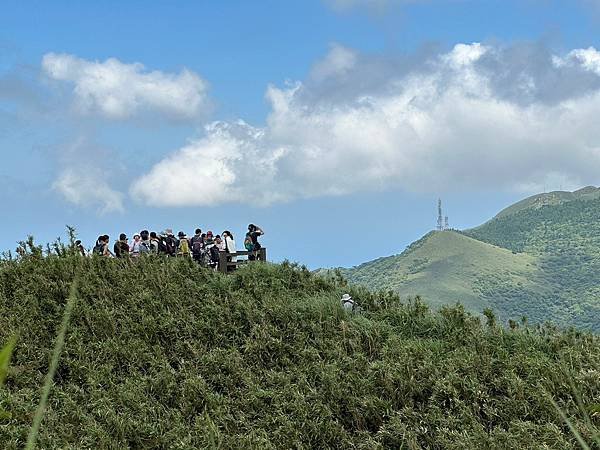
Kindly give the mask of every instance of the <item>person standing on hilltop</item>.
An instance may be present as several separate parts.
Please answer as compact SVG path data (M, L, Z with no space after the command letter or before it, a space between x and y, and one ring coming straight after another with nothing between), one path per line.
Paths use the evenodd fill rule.
M227 254L227 262L237 262L236 252L237 253L235 240L231 232L226 230L222 234L225 245L225 250ZM234 269L234 267L228 267L228 271Z
M148 255L151 251L150 234L148 230L144 230L140 232L141 243L140 246L140 254Z
M224 241L224 238L220 235L216 235L215 238L215 244L219 251L225 251L226 247L226 245Z
M160 241L156 232L154 232L154 231L150 233L150 250L151 254L155 254L153 255L159 254L160 246Z
M194 261L200 264L202 263L202 257L204 245L204 238L201 229L197 228L194 235L190 240L192 255Z
M217 266L219 257L219 250L215 243L213 231L208 230L204 242L204 253L205 251L204 258L205 264L209 266L214 268Z
M100 237L100 247L101 245L100 255L106 257L114 257L114 254L110 251L109 247L110 239L109 235L104 235Z
M113 250L116 257L119 258L124 258L129 256L129 252L130 250L126 234L120 233L119 240L115 242Z
M166 255L169 257L173 257L177 256L177 251L179 244L178 240L174 235L172 229L169 228L164 231L164 236L165 236L164 240L166 251Z
M136 258L140 256L140 254L141 238L139 234L134 234L132 243L130 247L130 256Z
M248 232L246 235L245 248L253 253L247 259L252 260L259 259L258 251L262 248L258 240L258 237L264 235L264 231L259 227L254 224L248 224Z
M189 241L183 231L180 231L178 234L179 242L177 254L178 257L189 257L190 255L190 250Z
M75 248L78 254L85 257L87 254L86 250L83 245L81 241L82 240L76 240L75 243Z

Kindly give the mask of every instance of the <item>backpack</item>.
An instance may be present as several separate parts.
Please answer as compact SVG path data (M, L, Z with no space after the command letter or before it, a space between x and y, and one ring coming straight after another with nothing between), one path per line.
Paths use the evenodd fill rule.
M150 243L147 241L141 241L139 246L139 250L140 254L148 254L150 251Z
M99 243L95 245L92 251L93 253L94 254L102 256L104 253L104 244L101 244Z
M203 241L201 237L199 236L195 236L191 238L192 244L192 253L195 255L199 255L202 253L203 247Z
M175 256L177 252L178 242L177 244L177 239L173 236L170 235L165 238L166 253L170 256Z
M183 254L184 255L189 255L190 251L189 244L188 240L184 238L185 239L181 239L179 245L179 253Z
M247 251L252 251L254 250L254 246L252 242L252 239L248 236L247 236L244 241L244 247L245 247Z
M217 246L215 245L210 248L210 256L211 262L217 264L219 261L219 250Z
M159 254L167 254L167 248L165 240L165 238L161 236L161 237L158 238L158 246L157 250Z

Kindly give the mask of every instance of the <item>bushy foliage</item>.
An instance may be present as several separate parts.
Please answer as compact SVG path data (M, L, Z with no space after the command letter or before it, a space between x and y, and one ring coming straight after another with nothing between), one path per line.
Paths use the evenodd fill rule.
M0 422L0 441L5 449L22 448L38 402L51 351L74 277L79 277L79 292L38 442L40 448L80 449L85 448L364 448L453 449L476 448L575 448L575 439L549 399L553 398L586 439L598 423L589 424L580 416L570 385L571 379L587 405L600 402L600 343L597 337L573 331L562 332L551 327L506 329L484 324L457 305L432 314L418 298L403 305L395 294L345 287L342 279L327 280L292 264L273 265L256 263L227 276L199 268L187 260L142 259L136 262L71 256L39 258L31 255L18 261L4 261L0 267L0 343L19 332L5 389L0 390L0 407L12 414ZM348 290L363 308L362 314L348 314L339 305L339 297Z

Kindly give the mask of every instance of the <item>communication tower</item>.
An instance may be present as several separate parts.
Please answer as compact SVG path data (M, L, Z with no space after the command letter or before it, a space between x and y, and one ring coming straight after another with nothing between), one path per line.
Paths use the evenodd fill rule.
M449 230L449 225L448 216L445 216L444 230Z
M442 231L443 229L443 223L442 208L442 204L441 199L438 199L438 212L437 229L438 231Z

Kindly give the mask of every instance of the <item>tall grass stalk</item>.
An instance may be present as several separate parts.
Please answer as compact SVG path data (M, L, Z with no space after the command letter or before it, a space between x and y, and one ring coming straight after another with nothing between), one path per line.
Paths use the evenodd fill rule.
M13 336L9 341L0 351L0 388L4 383L4 381L8 372L8 368L11 357L14 347L16 343L16 337Z
M52 387L55 374L64 344L66 334L72 313L76 302L78 291L78 282L75 278L71 286L69 296L66 305L60 329L55 344L53 351L49 370L46 376L41 398L34 419L33 424L29 432L25 450L34 450L40 425L44 415L49 395Z
M590 450L589 445L585 441L579 432L569 419L564 412L556 402L551 398L550 400L557 411L563 420L568 426L570 430L577 440L583 450Z

